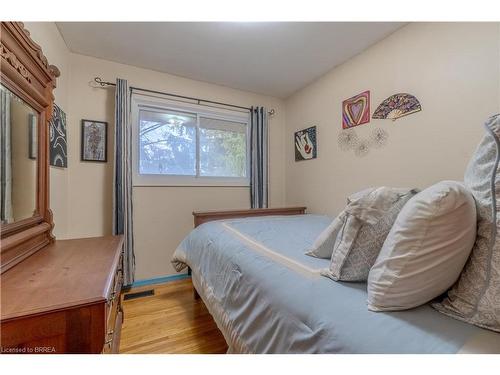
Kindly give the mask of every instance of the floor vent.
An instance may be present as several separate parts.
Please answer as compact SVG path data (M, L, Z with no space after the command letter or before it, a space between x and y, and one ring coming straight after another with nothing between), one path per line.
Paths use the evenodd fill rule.
M128 300L140 298L148 296L152 296L154 295L154 291L152 288L151 290L147 290L139 292L125 294L124 296L124 300Z

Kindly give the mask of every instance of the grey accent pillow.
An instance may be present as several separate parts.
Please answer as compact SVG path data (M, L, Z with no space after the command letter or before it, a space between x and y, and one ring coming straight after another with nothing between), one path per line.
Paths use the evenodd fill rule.
M417 189L403 189L379 187L363 197L351 202L339 217L342 224L336 239L329 268L320 273L336 281L366 281L370 270L373 265L392 226L402 208L411 197L417 193Z
M304 253L307 255L318 258L329 259L331 258L337 235L344 223L342 213L338 217L334 219L330 225L322 232L314 242L311 247ZM376 189L372 187L355 193L351 195L347 198L347 203L349 204L367 195Z
M440 303L433 304L434 308L443 313L457 319L494 331L500 332L500 238L498 238L498 231L500 224L500 207L497 202L500 202L500 171L499 167L500 147L500 114L489 118L485 124L486 133L468 166L464 178L466 187L470 190L475 199L478 218L477 237L470 257L458 281L448 293L447 297Z
M338 232L342 225L342 220L337 216L332 222L318 237L314 242L311 247L307 250L305 254L313 257L326 259L331 258L335 242Z

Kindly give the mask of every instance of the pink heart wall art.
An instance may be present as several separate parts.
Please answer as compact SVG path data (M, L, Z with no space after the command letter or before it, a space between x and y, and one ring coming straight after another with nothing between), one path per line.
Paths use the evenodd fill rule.
M350 98L343 101L342 106L342 128L347 129L370 122L370 91L366 91L362 93Z

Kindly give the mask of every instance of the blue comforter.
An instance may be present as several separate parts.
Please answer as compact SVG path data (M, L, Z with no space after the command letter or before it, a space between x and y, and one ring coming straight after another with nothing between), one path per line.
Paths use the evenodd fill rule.
M303 254L325 227L332 221L330 217L314 215L295 216L279 216L218 221L206 223L193 230L181 243L174 254L173 263L178 272L188 265L193 271L193 282L227 341L231 352L250 353L458 353L466 342L483 330L440 314L427 305L407 311L386 313L368 311L366 304L366 283L335 282L320 275L320 270L328 267L329 260L313 258Z

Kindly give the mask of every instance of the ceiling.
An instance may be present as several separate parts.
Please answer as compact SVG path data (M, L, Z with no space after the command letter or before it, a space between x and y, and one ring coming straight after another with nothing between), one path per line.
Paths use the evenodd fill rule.
M294 22L271 23L247 22L194 22L190 23L170 22L59 22L57 25L69 49L73 52L135 66L145 68L261 94L285 98L335 67L351 58L404 25L403 23L377 23L373 22L353 23L331 22L326 23Z

